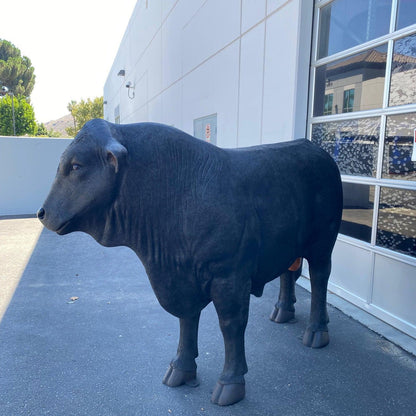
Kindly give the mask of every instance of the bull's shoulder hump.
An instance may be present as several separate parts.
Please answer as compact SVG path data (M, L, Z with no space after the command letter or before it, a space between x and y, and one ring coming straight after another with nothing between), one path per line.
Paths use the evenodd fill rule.
M173 146L178 149L187 150L191 150L203 153L205 152L214 153L221 153L221 149L211 144L197 138L187 133L172 126L160 123L150 122L140 122L131 124L119 125L118 129L122 139L128 143L140 142L144 141L148 143L152 146L164 145L169 146Z

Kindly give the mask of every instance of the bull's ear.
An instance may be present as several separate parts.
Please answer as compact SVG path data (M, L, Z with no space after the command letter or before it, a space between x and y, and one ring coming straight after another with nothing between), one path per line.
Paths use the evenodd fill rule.
M106 158L107 162L113 166L116 174L119 170L121 165L125 159L127 155L127 149L117 141L116 140L112 140L106 147Z

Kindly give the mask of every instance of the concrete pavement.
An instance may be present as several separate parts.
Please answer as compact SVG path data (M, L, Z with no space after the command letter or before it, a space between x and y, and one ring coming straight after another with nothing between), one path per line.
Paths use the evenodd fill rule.
M199 387L168 388L160 382L176 350L178 337L178 321L159 306L140 262L132 252L125 248L103 248L87 235L79 233L61 237L39 227L36 219L1 219L0 224L0 271L1 287L0 306L5 312L0 322L0 416L41 415L67 416L196 415L283 415L287 416L318 415L389 415L416 416L416 357L407 353L333 307L329 307L330 346L320 350L313 350L303 346L301 340L309 316L310 294L301 287L297 287L297 323L278 325L268 319L278 292L279 280L267 284L263 298L252 297L246 344L249 371L246 377L246 398L232 407L221 408L210 403L210 395L223 365L223 343L214 308L210 304L202 313L200 328L198 365Z

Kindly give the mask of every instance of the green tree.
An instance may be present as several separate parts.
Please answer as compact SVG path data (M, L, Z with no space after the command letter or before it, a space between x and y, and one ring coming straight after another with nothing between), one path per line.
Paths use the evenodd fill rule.
M11 97L9 94L0 99L0 135L13 135L13 115L12 98L14 103L14 112L16 136L26 135L24 134L35 135L37 128L33 107L28 103L25 97L21 96L16 97Z
M16 96L20 95L29 97L35 85L35 80L34 69L29 58L25 56L21 56L20 50L8 41L0 39L0 82L2 86L5 86Z
M41 124L37 124L36 132L36 136L39 137L61 137L61 135L58 131L52 130L54 129L48 130L46 127L43 123L39 123Z
M87 121L96 118L103 118L103 97L98 97L91 100L89 97L86 101L82 100L78 103L75 101L71 101L67 107L71 114L74 120L74 127L66 128L66 132L71 136L76 136L76 135Z
M48 131L44 124L42 123L41 123L37 125L37 129L36 136L39 136L48 137Z

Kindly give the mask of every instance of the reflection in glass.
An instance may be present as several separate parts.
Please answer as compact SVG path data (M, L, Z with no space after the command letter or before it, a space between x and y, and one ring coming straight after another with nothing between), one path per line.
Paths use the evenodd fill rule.
M328 115L332 114L333 102L333 93L329 93L331 94L326 94L324 98L324 108L323 115Z
M381 188L376 244L383 247L410 255L416 257L416 191L388 188Z
M414 138L416 126L416 113L410 113L391 116L387 116L386 134L384 147L383 166L382 172L383 178L393 179L408 180L416 181L416 157L412 162L412 154L414 150Z
M351 112L353 111L354 103L355 89L347 89L349 90L344 90L343 110L343 112Z
M343 183L343 189L344 201L342 219L340 230L340 233L368 242L371 242L371 235L373 214L374 198L374 186L351 183Z
M402 28L416 23L416 0L398 0L397 26L396 29L400 29Z
M416 34L397 40L394 44L390 91L389 106L401 105L405 104L416 103Z
M387 45L385 44L376 48L370 49L343 59L335 61L329 64L323 65L316 67L314 103L314 116L318 116L338 113L373 109L382 107L383 101L384 86L387 51ZM325 107L325 97L330 94L333 94L333 104L331 110Z
M316 143L330 154L337 163L342 174L361 176L374 177L376 173L377 157L380 127L380 117L367 118L334 122L319 123L312 126L312 142Z
M318 55L318 60L325 57L371 40L388 33L389 29L391 8L391 0L336 0L321 8L320 13Z

